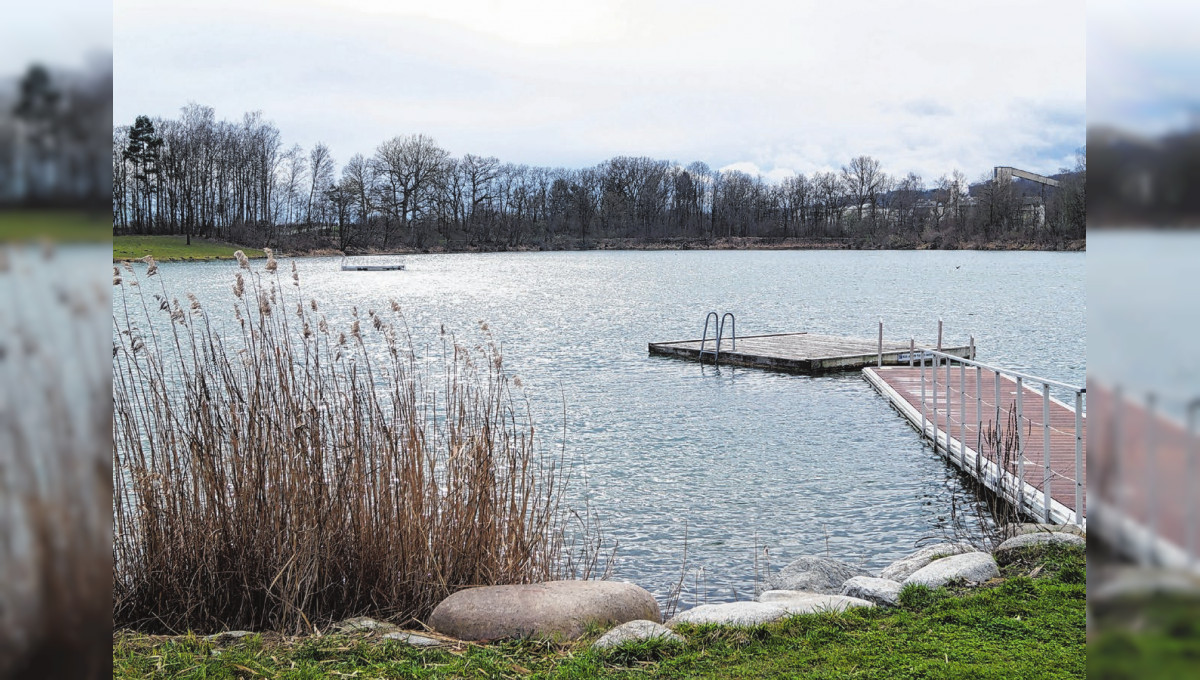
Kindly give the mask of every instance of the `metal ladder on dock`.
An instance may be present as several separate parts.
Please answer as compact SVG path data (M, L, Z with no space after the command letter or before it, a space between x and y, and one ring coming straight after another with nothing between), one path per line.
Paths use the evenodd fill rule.
M718 365L725 319L729 319L731 323L731 349L736 350L736 320L734 315L728 311L719 317L715 311L710 311L706 316L698 358L702 364L705 353L713 355L713 364ZM713 325L716 335L713 349L706 350L705 346L708 340L708 332L710 321Z

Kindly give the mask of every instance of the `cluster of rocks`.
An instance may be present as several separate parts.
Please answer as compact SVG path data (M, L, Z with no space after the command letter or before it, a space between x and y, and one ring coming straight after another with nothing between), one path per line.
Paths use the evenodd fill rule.
M926 546L884 568L877 576L860 567L827 557L801 557L768 578L767 589L751 601L701 605L680 613L661 624L659 607L651 594L634 584L611 582L561 581L530 585L475 588L454 593L436 608L428 624L442 635L465 640L488 640L509 637L543 636L570 639L580 637L589 626L616 626L594 643L597 648L608 648L633 640L661 639L668 642L684 641L673 629L682 624L717 624L733 626L751 626L775 621L791 615L842 611L856 607L897 606L902 588L913 584L936 588L951 583L979 584L1000 577L999 566L1030 546L1052 543L1082 545L1086 540L1070 528L1042 525L1025 525L990 554L965 543L947 542Z
M1070 528L1042 525L1025 525L990 554L965 543L947 542L926 546L882 569L877 576L862 568L828 557L801 557L768 578L767 587L754 600L697 606L671 617L664 625L658 603L649 592L633 584L609 581L556 581L534 584L470 588L452 594L436 607L427 623L432 632L406 632L393 625L366 618L350 619L339 624L340 630L369 632L414 646L429 646L462 640L475 641L531 637L576 639L598 626L611 629L593 644L598 648L610 648L635 640L660 639L668 643L682 643L685 639L672 629L682 624L716 624L732 626L751 626L772 622L792 615L842 611L859 607L893 607L899 604L901 589L912 584L935 588L951 583L979 584L1001 576L998 568L1031 546L1050 544L1084 545L1086 539Z

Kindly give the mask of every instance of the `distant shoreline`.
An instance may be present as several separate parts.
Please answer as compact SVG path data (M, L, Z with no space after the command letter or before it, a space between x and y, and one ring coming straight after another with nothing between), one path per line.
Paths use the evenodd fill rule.
M548 244L523 244L515 247L498 244L467 246L434 245L422 248L407 246L385 249L352 249L347 252L324 246L305 248L280 246L275 249L278 256L295 257L333 257L337 256L569 251L664 250L956 250L1076 252L1086 251L1086 239L1067 241L1060 244L1046 244L999 241L979 242L968 241L937 244L925 243L874 243L856 239L816 239L749 237L724 238L652 239L616 238L564 241ZM159 261L199 261L232 259L234 250L241 249L252 256L262 252L260 248L193 238L193 246L184 245L184 236L113 236L114 262L137 259L149 254Z

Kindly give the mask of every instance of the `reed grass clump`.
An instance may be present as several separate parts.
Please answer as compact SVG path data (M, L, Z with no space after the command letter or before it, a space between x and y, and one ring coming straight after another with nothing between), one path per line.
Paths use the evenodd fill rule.
M233 311L219 314L191 295L184 304L169 296L151 262L141 279L130 265L115 278L113 369L114 535L113 617L116 625L151 631L243 629L310 632L345 617L368 614L402 622L420 618L449 593L464 587L545 580L586 569L595 561L574 555L563 496L569 477L563 449L549 454L535 444L535 429L493 342L467 348L442 331L435 357L419 357L394 300L382 311L354 309L340 324L326 318L318 301L304 298L294 262L288 276L268 252L267 263L257 272L243 255L233 281Z

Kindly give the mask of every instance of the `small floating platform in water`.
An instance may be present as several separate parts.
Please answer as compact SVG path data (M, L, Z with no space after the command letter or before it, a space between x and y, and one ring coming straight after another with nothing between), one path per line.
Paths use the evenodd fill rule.
M738 337L733 342L727 337L722 339L718 364L755 367L812 374L861 369L868 366L876 366L880 359L880 346L878 340L822 335L801 332ZM649 343L649 354L701 360L701 340ZM911 358L919 360L922 354L921 348L912 356L909 343L902 344L885 342L882 346L882 362L884 366L908 365ZM959 357L970 358L971 348L967 346L945 347L940 351ZM704 346L705 361L713 361L714 340L709 338Z

